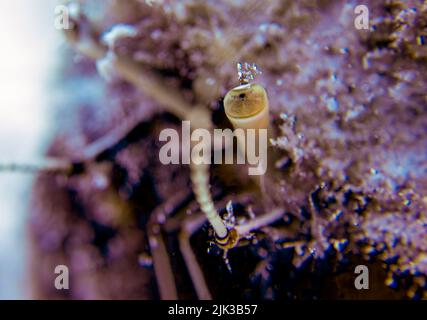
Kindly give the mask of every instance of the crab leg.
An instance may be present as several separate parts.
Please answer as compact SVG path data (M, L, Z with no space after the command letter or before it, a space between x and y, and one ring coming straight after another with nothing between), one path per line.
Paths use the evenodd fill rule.
M252 231L261 228L270 224L276 221L282 217L284 213L284 210L280 208L276 208L276 209L255 219L251 220L247 223L243 225L239 225L235 227L236 230L240 236L244 236L248 234Z
M36 161L31 162L33 163L27 164L23 164L16 162L4 163L0 163L0 172L13 172L17 171L25 173L32 173L41 171L48 172L59 172L68 173L72 171L72 165L69 161L62 159L50 158L47 158Z
M186 119L193 109L185 100L179 90L165 86L163 79L150 69L126 57L114 55L112 61L113 66L118 75L155 100L164 107L171 113L182 119ZM66 30L66 36L69 42L81 53L95 60L101 59L108 53L108 49L98 40L90 21L81 13L79 21L74 22L79 25L77 29Z
M212 297L207 285L202 271L195 255L191 247L190 240L191 236L207 221L206 216L202 214L198 215L198 216L185 219L180 233L179 238L180 249L187 267L195 289L198 297L201 300L212 300Z
M176 211L176 208L183 204L189 196L189 192L184 191L175 195L164 204L157 207L151 215L147 225L147 232L156 278L161 299L168 300L178 300L178 295L174 275L171 265L168 253L161 231L161 226L164 222L166 218Z

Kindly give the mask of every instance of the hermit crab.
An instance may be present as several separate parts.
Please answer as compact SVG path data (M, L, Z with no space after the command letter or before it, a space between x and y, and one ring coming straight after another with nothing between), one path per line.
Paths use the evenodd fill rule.
M0 165L0 170L16 170L37 172L30 226L39 255L51 265L34 268L54 298L64 293L51 290L50 271L53 265L70 263L73 282L68 298L201 298L232 297L284 299L335 297L366 298L370 292L357 291L353 284L354 264L367 263L375 258L375 265L388 274L386 285L393 288L398 276L403 278L410 297L425 295L425 158L418 152L425 147L424 76L425 59L420 22L426 14L425 6L413 3L414 9L404 9L404 5L372 4L378 24L367 33L354 30L352 4L317 2L306 3L275 1L160 1L147 3L136 1L110 1L106 14L95 15L84 5L85 14L72 4L70 27L65 30L66 40L76 49L66 64L67 71L81 68L77 78L88 79L101 88L96 97L77 99L84 104L62 138L55 138L47 153L51 158L29 165ZM213 152L213 157L195 153L191 161L168 167L160 158L158 132L163 128L177 128L181 122L191 123L190 134L234 128L235 136L217 145L216 137L188 142L177 151L205 149ZM227 154L242 159L263 148L268 149L268 157L257 157L255 162L227 162ZM375 280L376 294L393 298L396 292L388 287L386 296L380 280ZM209 161L224 155L225 165ZM238 66L238 82L234 79L236 62ZM79 82L71 91L85 88ZM265 74L254 79L260 71L257 63ZM325 293L324 287L336 286Z
M234 213L231 199L226 205L226 213L221 216L214 201L210 188L210 180L209 165L197 159L190 164L190 176L192 183L192 189L197 203L195 212L182 220L179 227L179 246L198 298L203 299L211 299L212 297L200 266L190 243L190 238L208 222L212 236L210 245L222 251L222 255L228 270L232 273L232 266L228 259L228 251L241 246L249 245L256 240L254 232L282 218L285 210L266 202L264 206L265 214L257 216L249 208L245 218L237 217ZM116 76L126 81L156 101L177 118L191 122L192 127L213 130L214 126L211 121L208 109L202 105L192 106L185 99L179 90L165 87L161 77L145 66L134 62L130 57L113 55L107 42L100 39L94 30L88 18L79 12L72 22L72 28L65 31L66 38L77 51L98 62L100 72L114 72ZM238 152L245 156L246 148L260 149L259 135L263 135L265 144L267 140L269 124L269 104L266 91L261 85L252 83L259 70L256 64L238 63L238 77L240 84L228 92L224 100L225 113L235 130L241 130L242 135L237 135ZM153 265L156 277L159 294L162 299L178 299L177 289L167 247L162 234L171 228L168 219L189 195L188 190L183 190L155 209L151 214L146 228ZM116 143L138 123L121 123L110 133L91 144L83 151L81 159L45 159L38 164L26 165L3 165L2 170L15 170L67 175L69 176L81 173L107 149ZM257 186L262 190L264 183L263 175L254 175ZM264 175L267 167L266 156L258 165ZM253 129L255 133L244 142L246 131ZM229 144L223 148L233 148Z
M180 248L199 299L209 299L211 296L196 258L191 248L189 238L208 220L214 234L212 243L221 249L227 266L231 270L227 257L227 252L240 245L250 243L251 232L268 225L281 218L284 212L282 208L271 208L263 215L259 217L254 217L242 224L238 224L235 219L230 205L228 207L228 218L224 219L219 214L214 203L210 190L209 179L209 166L199 161L194 161L190 165L191 170L190 174L194 193L201 212L184 219L179 237ZM190 106L178 91L164 88L160 78L142 66L125 57L115 57L111 61L112 67L119 76L158 101L169 112L181 119L190 121L194 128L212 129L213 125L209 119L208 110L203 106ZM260 85L249 83L257 73L257 68L246 63L238 65L240 85L230 91L225 98L225 108L227 115L235 128L263 130L267 131L269 124L268 99L265 91ZM166 218L173 213L167 210L176 206L169 203L164 206L155 209L147 226L147 230L153 262L161 298L168 299L173 299L178 297L172 270L169 261L168 254L161 231ZM96 39L91 37L89 22L83 35L76 29L67 32L68 37L78 50L92 58L98 60L108 54L108 50ZM182 200L178 194L175 200L171 198L170 202L178 202ZM86 38L82 46L82 36ZM167 97L162 93L169 91ZM260 166L267 166L265 162Z

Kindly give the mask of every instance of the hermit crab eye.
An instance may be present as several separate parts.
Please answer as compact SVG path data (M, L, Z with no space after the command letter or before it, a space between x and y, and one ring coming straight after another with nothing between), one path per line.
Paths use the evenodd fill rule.
M241 128L246 129L250 128L257 129L267 129L269 124L269 104L267 94L264 88L257 84L244 84L230 90L225 96L224 103L225 112L228 118L235 128Z
M257 65L245 62L237 64L238 77L240 85L230 90L225 96L224 103L225 113L235 128L250 129L267 129L269 125L269 104L267 94L264 88L261 85L249 83L258 75L262 73L261 72Z

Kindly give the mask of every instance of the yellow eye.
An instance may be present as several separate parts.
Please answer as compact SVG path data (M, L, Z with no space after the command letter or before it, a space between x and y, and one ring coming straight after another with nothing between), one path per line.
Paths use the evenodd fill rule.
M269 125L269 104L267 94L264 88L257 84L244 84L230 90L225 96L224 103L225 113L235 128L250 129L248 128L257 129L267 129Z

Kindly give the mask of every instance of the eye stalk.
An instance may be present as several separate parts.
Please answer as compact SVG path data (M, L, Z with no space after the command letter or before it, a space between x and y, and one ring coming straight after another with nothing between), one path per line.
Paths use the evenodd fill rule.
M254 159L254 150L258 150L257 168L249 168L249 175L261 175L259 182L261 189L265 189L264 178L262 177L266 172L268 164L267 156L268 138L268 132L270 120L269 113L269 102L266 90L261 85L248 82L261 72L256 65L245 63L245 70L242 69L242 64L238 64L238 69L240 85L230 90L226 95L224 99L224 109L227 117L232 124L235 130L242 130L246 133L236 135L238 146L242 155L248 158Z
M257 75L261 74L261 72L257 65L245 62L237 64L238 77L240 85L230 90L226 95L224 99L224 103L225 113L235 129L239 128L244 129L268 129L269 125L269 103L266 91L261 85L250 83Z
M250 129L268 129L269 123L269 103L266 91L263 87L257 84L244 84L230 90L225 96L224 103L225 112L228 118L235 128Z

